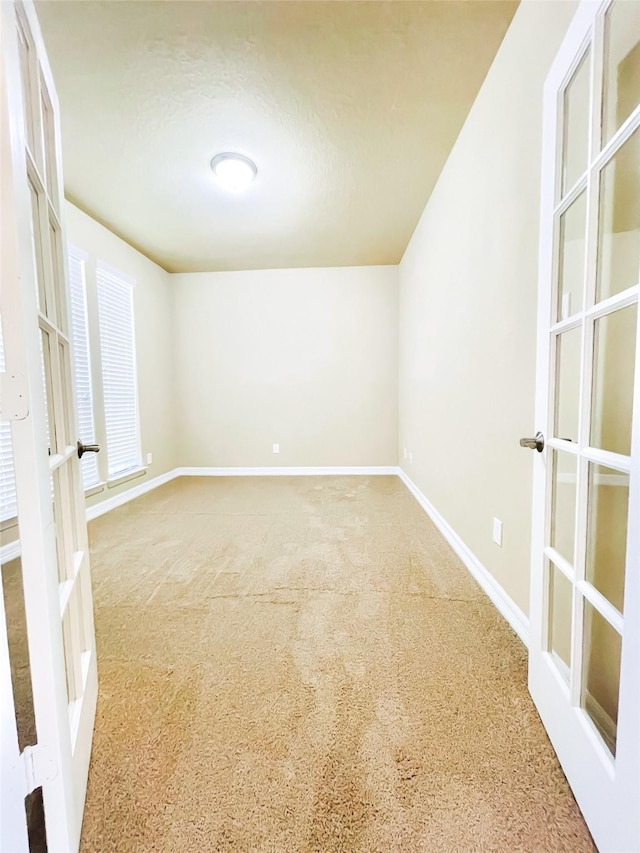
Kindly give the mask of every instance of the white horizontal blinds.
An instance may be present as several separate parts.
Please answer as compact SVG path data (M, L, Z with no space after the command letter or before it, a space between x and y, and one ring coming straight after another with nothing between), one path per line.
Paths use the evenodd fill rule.
M16 518L17 513L17 505L12 444L11 433L11 422L2 420L0 424L0 521ZM1 319L0 322L0 372L5 372L6 368L5 363L4 349Z
M86 295L86 277L85 273L86 255L80 251L70 246L68 250L68 262L70 289L71 319L71 328L74 358L73 364L77 411L78 439L84 444L91 444L96 442L95 432L93 400ZM100 479L97 456L93 453L86 453L82 458L81 464L83 483L85 490L99 483Z
M99 261L96 278L97 284L105 420L107 444L108 476L112 479L141 465L138 412L133 307L133 281Z

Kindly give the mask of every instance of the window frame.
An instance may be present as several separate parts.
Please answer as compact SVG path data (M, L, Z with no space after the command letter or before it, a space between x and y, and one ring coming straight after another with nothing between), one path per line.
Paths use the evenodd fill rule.
M104 450L102 461L102 469L103 481L107 488L114 488L145 473L147 466L143 464L140 409L139 402L139 381L137 365L137 347L135 313L135 300L134 296L136 284L135 279L101 259L97 258L94 270L95 276L95 293L97 326L93 337L92 346L97 351L100 368L101 398L101 421ZM101 273L104 277L103 284L113 283L129 288L131 343L131 366L133 378L136 445L136 462L132 467L111 473L109 463L110 455L107 422L107 404L105 400L105 366L103 348L103 319L100 302Z

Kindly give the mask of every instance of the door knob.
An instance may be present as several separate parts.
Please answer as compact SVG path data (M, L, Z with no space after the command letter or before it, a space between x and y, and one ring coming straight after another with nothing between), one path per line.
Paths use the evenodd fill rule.
M545 442L544 435L539 430L533 438L520 438L520 446L523 447L537 450L538 452L542 452L544 448Z
M88 452L92 452L96 453L100 451L100 446L97 444L82 444L80 440L77 443L77 449L78 457L81 459L84 453Z

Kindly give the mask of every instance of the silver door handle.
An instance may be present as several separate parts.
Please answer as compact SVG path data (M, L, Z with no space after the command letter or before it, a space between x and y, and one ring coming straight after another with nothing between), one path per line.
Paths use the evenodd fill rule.
M545 442L544 435L539 430L533 438L520 438L520 446L542 452L544 448Z
M96 453L100 451L100 446L97 444L89 444L85 445L78 441L77 444L77 449L78 457L81 459L84 453L88 452L92 452Z

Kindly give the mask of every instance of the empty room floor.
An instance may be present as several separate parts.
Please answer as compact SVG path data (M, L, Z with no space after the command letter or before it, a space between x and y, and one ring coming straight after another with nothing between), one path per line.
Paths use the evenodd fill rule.
M394 477L180 478L90 523L100 690L82 843L83 851L367 851L593 851L593 844L526 689L526 651L400 481Z

